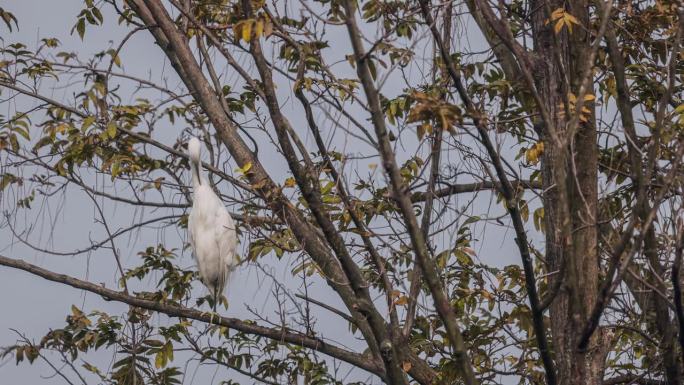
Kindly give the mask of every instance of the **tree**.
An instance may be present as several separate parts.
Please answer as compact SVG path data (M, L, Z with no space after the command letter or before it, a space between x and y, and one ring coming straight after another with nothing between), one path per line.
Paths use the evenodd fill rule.
M60 254L32 242L18 226L39 200L52 202L60 191L74 191L66 199L89 198L108 237L72 254L104 250L118 273L116 289L47 269L13 255L1 255L2 275L14 268L129 306L127 313L72 307L66 322L37 341L25 336L3 352L20 360L62 360L67 370L50 363L64 380L124 384L180 384L185 358L227 369L221 378L232 384L237 373L262 383L349 383L337 367L351 368L358 383L481 384L511 383L578 384L681 384L684 330L681 290L684 105L682 101L684 6L681 2L521 1L504 2L356 1L332 0L304 2L196 0L87 0L71 31L84 39L94 28L115 20L129 31L119 43L85 59L82 54L60 51L60 40L46 36L35 48L3 38L0 84L4 100L35 100L29 109L13 102L1 123L0 142L4 167L1 182L5 204L12 203L2 230L44 254ZM231 207L242 235L244 264L294 266L286 280L271 274L277 306L249 320L212 313L190 291L197 274L178 261L184 251L165 243L147 245L137 259L124 259L116 243L124 233L150 231L149 224L162 223L173 235L186 226L190 198L186 181L187 158L182 147L189 134L199 134L209 150L211 183ZM132 73L123 54L130 39L142 33L153 38L148 48L162 51L180 88ZM153 207L161 216L140 215L129 228L112 228L106 206L116 203L134 210ZM111 351L115 360L110 369L85 360L95 350ZM350 330L322 331L321 320L344 320ZM17 20L8 8L0 11L8 30L31 20ZM307 290L313 286L336 297L338 302L320 301ZM75 92L62 98L51 96L60 86ZM502 242L515 247L485 247Z

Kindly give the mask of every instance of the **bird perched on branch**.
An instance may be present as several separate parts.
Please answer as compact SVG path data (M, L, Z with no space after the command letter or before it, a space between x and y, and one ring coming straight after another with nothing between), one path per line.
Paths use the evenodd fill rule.
M231 272L237 264L236 250L237 242L236 228L234 222L223 203L203 176L200 159L201 151L201 142L193 136L188 143L188 152L191 167L193 190L193 203L188 220L188 231L190 243L197 263L201 281L209 290L213 298L213 306L214 312L221 296L227 284Z

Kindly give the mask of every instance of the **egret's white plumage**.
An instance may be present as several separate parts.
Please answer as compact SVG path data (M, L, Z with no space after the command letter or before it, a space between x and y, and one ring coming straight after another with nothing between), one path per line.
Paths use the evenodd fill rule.
M196 259L201 280L211 293L214 299L214 309L218 299L225 289L230 273L235 267L237 263L236 253L237 237L233 220L222 202L209 185L202 173L200 159L201 145L199 139L192 137L188 144L188 153L191 163L193 191L193 203L188 222L188 229L189 239Z

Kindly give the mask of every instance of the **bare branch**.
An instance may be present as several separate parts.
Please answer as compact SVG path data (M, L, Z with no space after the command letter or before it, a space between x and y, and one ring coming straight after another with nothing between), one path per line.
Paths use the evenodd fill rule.
M382 368L373 360L366 356L333 346L320 339L304 335L293 331L282 329L267 328L251 322L245 322L239 319L220 316L216 313L204 312L168 303L162 303L136 297L62 274L56 273L18 259L10 258L0 255L0 265L25 271L51 281L60 283L96 294L108 300L115 301L165 314L171 317L175 317L193 319L204 323L224 326L239 331L268 338L283 343L289 343L315 350L363 369L380 377L385 377Z

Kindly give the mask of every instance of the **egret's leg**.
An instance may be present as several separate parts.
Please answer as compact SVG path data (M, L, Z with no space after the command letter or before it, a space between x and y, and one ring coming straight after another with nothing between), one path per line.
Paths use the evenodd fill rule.
M213 281L212 283L213 289L212 288L213 296L213 312L216 312L217 305L219 296L219 287L220 287L219 283L219 279L218 278Z

